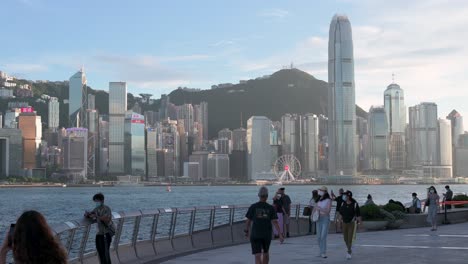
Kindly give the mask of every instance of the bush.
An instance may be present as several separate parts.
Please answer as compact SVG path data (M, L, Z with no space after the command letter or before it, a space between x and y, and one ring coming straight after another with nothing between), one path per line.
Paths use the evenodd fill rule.
M405 208L404 208L397 204L393 203L389 203L385 205L381 208L384 210L388 212L392 212L397 211L405 212Z
M385 220L385 216L381 213L381 209L376 205L370 204L369 205L365 205L361 207L360 208L361 216L364 222L365 221L380 221Z
M452 200L453 201L468 201L468 196L466 195L455 195ZM468 204L464 204L466 205L455 205L455 208L461 208L468 207Z

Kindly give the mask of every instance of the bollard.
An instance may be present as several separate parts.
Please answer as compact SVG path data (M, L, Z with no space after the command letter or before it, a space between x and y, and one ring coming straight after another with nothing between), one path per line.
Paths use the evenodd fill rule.
M445 201L444 204L444 219L443 224L450 224L449 220L448 222L447 211L447 205Z

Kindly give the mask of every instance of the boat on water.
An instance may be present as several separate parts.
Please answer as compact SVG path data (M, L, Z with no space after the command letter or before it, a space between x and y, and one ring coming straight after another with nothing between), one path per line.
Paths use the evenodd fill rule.
M167 192L171 192L172 190L170 185L167 185L166 190Z
M275 182L271 185L274 186L282 186L283 184L283 182L279 181Z

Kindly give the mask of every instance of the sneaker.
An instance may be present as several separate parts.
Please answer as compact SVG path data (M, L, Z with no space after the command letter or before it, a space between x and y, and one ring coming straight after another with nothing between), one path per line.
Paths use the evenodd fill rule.
M286 237L289 238L290 236L289 232L287 232Z
M322 259L323 258L327 258L327 255L325 254L321 254Z
M349 252L346 257L347 260L349 260L353 257L352 256Z

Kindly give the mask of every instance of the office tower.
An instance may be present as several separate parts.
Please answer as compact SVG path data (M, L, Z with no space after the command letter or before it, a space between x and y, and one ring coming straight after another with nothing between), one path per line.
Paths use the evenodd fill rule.
M145 118L146 126L150 127L154 127L157 121L158 123L159 119L159 112L151 111L145 111L144 114Z
M203 126L201 123L195 122L194 123L194 130L193 135L188 137L192 144L192 150L196 150L198 151L203 149L204 148L203 139Z
M445 178L452 178L452 134L451 121L446 119L438 119L438 138L437 142L439 171L437 176Z
M98 171L101 176L106 175L107 175L108 171L109 155L109 116L105 115L100 115L99 118L99 135L98 140L99 156L98 154L96 165L97 163L99 167Z
M185 130L185 122L182 120L178 120L177 127L180 143L179 148L180 156L179 160L179 164L178 166L183 169L184 163L189 161L189 135Z
M124 174L124 129L125 115L127 108L127 87L125 82L110 82L109 85L109 173L114 174Z
M98 142L99 138L99 115L96 109L86 109L87 116L88 134L88 162L87 177L92 177L93 179L96 175L96 169L98 164L99 146Z
M88 94L87 101L87 109L95 110L96 109L95 100L95 95L91 94Z
M270 172L272 167L271 158L270 133L271 121L267 118L263 116L252 116L247 122L247 141L248 163L248 180L257 180L262 178L263 173Z
M218 133L218 138L225 138L229 140L232 140L233 135L233 131L229 130L231 129L225 128L221 130Z
M41 117L35 114L35 112L31 113L25 113L27 112L19 114L19 128L22 132L23 140L23 168L28 169L33 169L37 167L37 156L40 143L41 145L42 133L42 128Z
M182 120L184 121L184 125L185 131L189 134L187 135L192 135L193 133L194 117L194 113L193 106L190 104L184 104L184 105L178 107L178 120Z
M23 139L21 130L13 128L4 128L0 130L0 178L12 176L23 176L22 170L23 166Z
M286 114L281 117L281 133L282 155L290 154L295 156L301 160L300 149L301 151L301 116L297 115Z
M172 121L167 119L162 122L158 124L156 128L158 136L157 144L157 148L164 151L164 166L165 166L163 170L165 174L163 175L158 174L158 176L180 176L180 137L178 132L177 121ZM158 171L160 170L158 167ZM159 166L159 160L158 163Z
M18 119L17 119L21 112L21 108L14 108L10 110L8 110L5 112L4 121L4 127L7 128L18 128Z
M410 166L415 167L426 165L433 165L437 164L437 131L438 123L437 106L435 103L425 102L409 108L409 117L408 136L409 146L408 151Z
M157 177L158 176L157 171L157 133L156 129L152 128L148 128L147 131L146 151L147 159L146 157L147 165L147 173L148 179Z
M220 138L216 140L216 147L217 153L222 154L230 154L231 152L231 141L227 138Z
M319 125L319 170L322 171L328 171L328 118L324 115L318 115Z
M142 113L142 109L138 101L136 102L135 103L131 110L135 113L141 114Z
M134 176L146 176L146 164L145 141L145 123L144 116L140 114L136 113L132 111L127 111L125 119L125 162L124 160L126 174Z
M229 155L230 163L230 175L231 179L237 181L244 182L248 181L247 164L247 153L246 148L243 150L233 150L230 156Z
M160 103L159 116L159 120L162 120L160 121L167 119L169 116L168 112L168 108L170 103L170 98L168 95L164 94L161 95Z
M453 169L454 174L457 169L456 167L458 166L456 154L456 149L459 145L459 137L464 134L463 118L460 113L458 113L455 109L451 111L447 117L451 122L452 147Z
M66 128L66 135L62 138L63 160L63 170L65 175L72 181L76 183L87 179L87 146L88 130L85 128Z
M369 118L368 122L369 130L369 150L370 170L389 170L388 145L388 127L387 116L384 107L376 107L372 106L369 111Z
M356 120L356 126L358 138L357 152L358 166L358 171L361 171L368 170L370 166L369 165L370 160L369 157L369 146L368 121L366 118L358 117L357 115Z
M87 82L85 74L83 68L69 78L69 98L68 102L69 106L69 127L86 127L86 116L85 111L87 107Z
M355 134L356 130L355 119L355 93L354 70L353 45L351 25L347 17L343 15L335 15L331 21L329 33L328 62L328 82L329 86L328 93L329 147L329 175L355 175L356 169Z
M232 140L233 150L243 151L247 150L247 141L246 136L247 138L247 133L246 129L242 128L238 128L238 129L233 130L232 135L233 139Z
M209 135L208 124L208 103L203 101L203 102L200 103L200 119L202 126L203 140L208 140Z
M225 181L230 179L229 175L230 171L229 166L229 156L226 154L208 154L207 168L208 174L208 179L213 180L220 181L224 180Z
M189 162L194 162L199 164L198 180L203 180L207 179L208 175L208 171L207 173L208 167L208 158L209 152L207 151L196 151L192 153L189 158Z
M319 169L319 163L318 165L319 157L319 120L317 116L309 113L310 114L305 114L302 118L302 149L303 153L302 155L303 159L302 166L302 173L307 177L311 177L316 176Z
M184 162L184 178L186 178L190 179L194 181L199 181L199 177L200 178L198 174L199 172L199 163L197 162Z
M57 129L59 126L59 103L58 98L54 97L52 97L49 99L48 106L48 125L49 129Z
M457 165L455 169L455 176L460 177L468 177L468 135L466 132L465 134L459 135L459 143L457 147L456 146L455 157L456 161L455 162Z
M384 92L384 104L385 112L387 116L389 137L389 160L390 168L394 170L403 170L406 166L406 153L405 140L406 118L406 108L404 102L404 92L397 83L391 83Z

